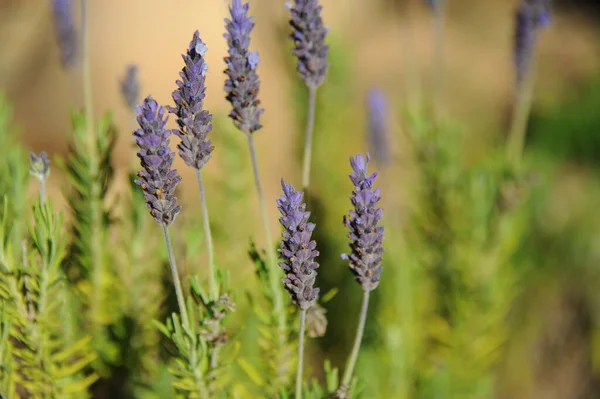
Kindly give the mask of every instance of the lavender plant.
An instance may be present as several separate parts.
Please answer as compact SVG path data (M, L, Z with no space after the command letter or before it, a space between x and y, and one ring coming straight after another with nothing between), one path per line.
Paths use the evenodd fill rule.
M372 88L369 92L367 97L368 109L368 142L371 154L373 152L374 159L380 166L384 166L389 163L389 144L388 109L387 99L384 93L380 90L376 88Z
M78 53L78 40L73 13L71 0L52 0L52 10L54 18L54 22L55 32L60 53L60 58L61 62L65 68L72 68L76 64Z
M136 105L138 104L140 89L140 84L138 78L138 65L130 65L126 68L125 75L120 82L120 88L122 96L129 110L135 110Z
M372 188L378 173L368 175L368 165L370 158L367 153L366 159L360 154L349 159L353 171L350 177L354 187L351 198L354 209L350 211L349 215L344 217L344 223L350 230L349 234L351 253L342 255L342 259L349 260L350 268L357 282L363 288L363 297L359 320L354 344L346 366L340 387L336 393L338 397L347 397L354 369L360 348L367 314L370 294L379 284L382 264L384 229L379 223L382 217L382 209L377 207L380 197L380 190Z
M300 309L300 321L295 398L301 399L303 383L302 379L305 325L307 310L314 304L318 297L319 289L314 287L317 274L316 270L319 266L315 259L319 254L316 248L316 242L310 238L316 225L308 222L310 215L306 210L306 206L303 202L304 193L296 191L291 184L286 183L282 180L283 195L277 201L278 208L282 216L279 221L284 228L282 235L281 248L279 252L283 261L279 264L287 276L282 281L290 294L292 300Z
M324 82L328 67L327 55L330 48L325 44L325 39L328 29L324 27L321 15L322 7L317 0L294 0L294 4L286 3L291 15L290 24L294 30L290 36L294 44L293 52L298 59L297 70L309 90L308 118L306 128L302 175L302 186L305 191L308 187L310 180L310 169L312 153L312 139L314 127L317 88Z
M518 164L522 155L524 145L527 123L533 99L533 91L535 76L534 70L535 50L539 31L550 23L549 0L521 0L515 16L515 28L513 54L515 70L515 88L516 92L512 120L508 137L507 154L510 162L514 165Z
M266 363L271 365L270 371L273 376L272 383L273 392L279 391L287 382L287 376L285 363L289 359L287 338L288 334L287 317L281 287L278 283L278 270L269 223L267 210L261 182L253 133L261 128L260 117L264 111L260 106L258 96L260 88L260 83L257 71L259 60L258 53L249 50L251 32L254 27L254 19L248 16L249 3L243 4L241 0L234 0L229 8L231 19L225 19L227 33L223 34L228 44L228 55L225 59L227 67L225 71L227 78L224 89L227 94L226 99L232 104L232 110L229 115L236 127L246 134L253 168L254 178L260 209L265 236L269 265L266 277L271 290L268 297L272 299L274 309L273 319L268 322L276 329L271 333L275 338L275 348L267 348L264 354L268 357Z

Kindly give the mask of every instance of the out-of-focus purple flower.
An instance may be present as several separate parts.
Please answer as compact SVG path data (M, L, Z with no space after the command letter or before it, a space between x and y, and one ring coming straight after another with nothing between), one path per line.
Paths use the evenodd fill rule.
M148 96L144 101L142 105L137 107L138 116L137 120L141 128L134 133L136 142L140 149L138 153L143 170L138 173L135 183L141 186L146 202L151 214L160 225L167 226L173 222L180 210L174 192L176 186L181 179L176 170L171 169L175 154L170 150L169 145L171 131L165 128L168 119L165 115L165 109L156 102L152 97Z
M39 181L43 181L47 179L49 175L49 170L50 162L45 152L41 152L39 156L33 152L30 152L30 162L29 173Z
M122 95L126 102L129 108L133 110L136 106L138 102L140 87L137 75L138 69L137 65L129 65L126 70L126 73L123 79L121 80L120 85Z
M425 0L426 5L432 9L434 10L438 8L439 7L442 0Z
M177 123L180 128L174 132L182 139L178 146L179 154L188 166L200 170L208 161L214 148L207 136L212 129L212 116L208 111L203 109L203 101L205 97L205 79L208 67L204 59L207 48L198 36L200 32L196 31L190 44L187 53L182 56L185 64L180 74L181 79L176 82L178 88L171 94L175 103L175 107L169 107L169 111L177 116Z
M53 13L55 30L60 53L61 62L65 68L69 68L75 65L77 58L77 48L78 44L76 28L75 29L71 0L52 0L52 9Z
M327 57L329 48L325 43L325 39L328 29L324 27L321 15L322 6L318 4L318 0L294 0L293 3L285 3L291 14L290 26L294 29L290 37L293 41L295 47L293 52L298 58L297 70L308 86L316 88L323 83L328 67Z
M367 100L368 108L368 139L370 150L373 153L375 161L380 165L386 165L389 160L388 135L389 137L388 118L388 108L387 99L384 93L376 87L369 91Z
M284 261L279 264L287 275L282 281L290 294L294 303L304 310L309 308L316 300L320 289L314 287L317 274L316 270L319 266L315 259L320 254L316 250L316 242L310 239L315 226L315 224L307 222L311 213L306 211L306 205L302 202L304 193L296 191L291 184L286 183L282 180L283 195L277 201L278 207L282 216L279 220L284 229L282 235L281 248L279 252Z
M522 0L516 14L515 27L514 60L516 69L516 82L519 87L528 72L535 47L538 31L549 24L551 20L550 11L550 5L548 0Z
M260 101L258 97L260 82L256 70L259 61L258 52L249 52L250 34L254 26L253 18L247 16L249 4L242 4L241 0L233 0L230 9L231 19L225 19L227 33L223 35L227 39L229 56L224 59L227 65L225 72L228 77L225 83L226 98L234 107L229 115L239 129L247 133L251 133L261 128L260 117L264 111L260 106Z
M371 291L378 286L382 269L382 263L384 228L378 225L382 217L382 209L377 207L380 197L380 190L372 187L378 173L368 174L368 165L370 158L367 153L366 159L360 154L355 157L350 157L350 163L353 170L350 178L354 186L351 198L354 209L350 211L348 216L344 216L344 223L350 230L349 234L351 254L342 254L342 258L348 260L356 280L362 287L364 291Z

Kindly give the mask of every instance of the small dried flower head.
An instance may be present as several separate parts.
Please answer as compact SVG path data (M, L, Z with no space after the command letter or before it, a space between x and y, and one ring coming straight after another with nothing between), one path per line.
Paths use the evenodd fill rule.
M181 179L176 170L171 170L175 154L169 147L171 130L164 129L168 119L165 115L165 109L156 102L152 97L148 96L144 101L142 105L137 108L138 115L137 120L140 127L134 134L136 142L140 149L138 153L143 170L138 173L135 183L141 186L146 202L151 214L160 225L169 226L175 219L180 210L174 195L175 187Z
M78 46L77 34L74 23L72 3L71 0L52 0L52 7L55 31L60 53L61 62L65 68L69 68L75 65L77 58L77 44Z
M376 87L369 91L367 100L368 106L368 138L370 150L373 153L375 161L380 165L386 165L389 160L389 147L388 138L389 134L388 119L388 108L387 99L384 93Z
M225 19L227 33L223 34L228 44L229 56L224 59L227 65L225 72L228 78L225 82L226 99L232 104L233 109L229 115L239 129L246 133L252 133L261 128L260 118L264 110L259 106L260 102L258 98L260 83L256 70L259 62L258 52L249 52L250 34L254 26L253 18L248 16L249 3L242 4L241 0L233 0L230 10L231 19Z
M283 261L279 264L286 274L286 278L282 280L290 294L294 303L304 310L308 309L316 300L320 289L314 287L317 274L316 270L319 266L314 259L320 254L316 250L316 242L310 239L315 226L315 224L307 222L311 213L306 211L306 205L302 202L304 193L296 191L291 184L286 183L282 180L283 195L277 200L278 208L282 216L279 220L284 229L282 235L281 248L279 252Z
M293 32L290 36L294 43L294 48L293 52L298 58L298 62L297 69L299 73L309 87L318 87L323 83L328 67L327 57L329 48L325 43L325 39L328 29L323 26L323 22L321 16L322 7L317 0L294 0L293 3L286 3L287 8L291 11L291 17L290 24L293 28Z
M307 330L308 336L312 338L316 338L325 336L328 324L326 313L327 313L326 309L322 307L319 303L316 303L308 309L306 320Z
M181 80L176 81L178 88L171 94L175 103L175 107L170 107L169 111L177 116L177 122L179 129L174 132L182 139L178 146L179 154L188 166L200 170L208 161L214 148L207 136L212 129L212 115L207 111L203 109L203 103L205 96L205 79L208 67L204 59L207 48L200 38L198 30L196 31L186 54L182 55L185 65L180 73Z
M121 93L127 105L130 109L134 110L138 102L140 87L137 75L138 69L137 65L129 65L126 70L126 74L120 83Z
M378 286L382 269L382 263L384 228L378 225L382 217L382 209L377 207L380 197L380 190L372 187L378 173L368 176L368 165L370 158L367 153L366 159L360 153L356 158L350 157L350 163L353 170L350 178L354 186L351 198L351 202L354 207L344 219L344 223L350 230L349 234L351 253L342 255L342 258L349 261L351 270L355 276L356 281L360 284L365 291L371 291Z
M30 162L29 173L39 181L43 181L47 179L49 175L50 170L49 166L50 162L45 152L40 152L42 153L38 156L34 152L30 152Z
M515 29L514 58L517 86L520 85L528 72L535 47L538 31L550 23L550 6L548 0L522 0L516 14Z

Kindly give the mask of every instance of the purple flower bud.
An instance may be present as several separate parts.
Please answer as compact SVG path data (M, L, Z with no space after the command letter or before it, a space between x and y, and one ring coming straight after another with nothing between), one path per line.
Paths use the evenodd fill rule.
M360 154L355 158L351 157L349 161L354 172L349 176L354 186L351 198L354 209L350 211L348 216L344 216L344 223L350 230L349 234L351 254L342 254L342 258L349 261L351 270L355 276L356 281L360 284L365 291L371 291L378 286L382 269L382 263L384 228L378 225L382 217L382 209L377 207L380 197L380 190L372 187L378 173L368 175L368 165L370 158L367 153L366 159Z
M30 152L30 162L29 173L39 181L43 181L47 179L49 175L49 168L50 162L45 152L41 152L40 156L37 156L34 152Z
M388 135L389 135L388 120L388 108L387 99L384 93L376 87L369 91L367 100L368 106L368 139L370 150L374 155L374 158L378 165L386 165L389 160Z
M78 43L72 10L72 4L70 0L52 0L52 8L54 20L55 31L59 48L61 62L65 68L69 68L75 65L77 58L77 47Z
M323 83L328 67L327 57L329 48L325 43L325 37L327 33L327 28L323 26L321 15L322 6L318 5L318 0L294 0L293 5L289 3L285 4L291 13L290 25L294 28L290 37L294 43L294 48L293 52L298 58L298 64L297 69L299 73L309 87L318 87Z
M549 2L546 0L522 0L516 14L515 31L514 59L516 70L516 78L517 86L520 85L528 72L535 47L537 36L539 29L547 26L550 22Z
M182 140L178 145L179 154L188 166L200 170L208 161L214 148L211 142L207 137L212 128L212 115L207 111L203 109L203 101L205 97L205 78L208 67L203 57L208 49L198 36L200 32L196 31L190 44L187 53L182 56L185 64L180 74L181 79L176 82L178 87L172 94L176 107L169 107L169 112L174 113L177 117L178 130L174 131Z
M247 16L249 4L242 4L241 0L233 0L230 10L231 19L225 19L227 33L223 35L227 39L229 56L224 59L227 65L225 72L228 78L225 82L226 99L231 103L233 108L229 115L239 129L247 133L252 133L261 128L260 118L264 110L259 106L261 102L258 98L260 83L256 70L259 61L258 52L249 52L250 34L254 26L253 18Z
M171 170L175 154L169 149L169 144L171 131L165 128L168 118L164 116L166 110L156 102L152 97L148 96L144 101L142 106L137 107L138 116L137 120L141 128L133 133L140 150L137 154L141 161L142 171L138 172L135 183L141 186L146 202L151 214L160 225L169 226L175 219L180 210L174 192L176 186L181 179L176 170Z
M139 82L137 77L138 67L135 65L131 65L127 67L125 77L121 80L120 85L121 89L121 93L127 104L130 109L135 109L138 102L140 87Z
M319 289L314 287L317 274L316 270L319 266L314 259L320 254L316 250L316 243L310 239L315 226L313 223L307 223L311 212L306 212L306 205L302 202L304 193L296 191L292 185L286 183L282 180L283 195L277 201L278 208L282 216L279 220L284 229L282 235L281 248L279 252L284 261L279 264L286 274L286 278L282 280L290 294L294 303L304 310L309 308L318 298Z

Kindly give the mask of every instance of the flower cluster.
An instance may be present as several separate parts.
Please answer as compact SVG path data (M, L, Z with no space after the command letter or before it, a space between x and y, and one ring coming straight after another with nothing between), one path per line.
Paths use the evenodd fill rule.
M260 101L258 97L260 82L256 71L259 60L257 52L249 52L250 34L254 26L253 18L247 16L249 4L242 4L241 0L233 0L230 10L231 18L225 20L227 33L223 34L228 44L228 50L229 56L224 59L227 65L226 73L228 78L225 82L226 99L232 104L233 108L229 115L237 127L244 132L251 133L261 128L260 118L264 110L260 106Z
M294 0L294 4L288 3L286 4L291 13L290 25L294 29L290 37L293 41L295 47L293 52L298 58L298 64L297 69L307 85L310 87L319 87L324 81L328 66L327 57L329 48L325 43L325 39L328 29L324 27L321 15L322 6L318 4L318 0Z
M175 107L169 107L169 111L177 116L177 122L179 129L174 132L182 139L178 146L179 154L188 166L200 170L208 161L214 148L211 142L207 137L212 128L212 115L207 111L203 109L203 103L205 96L205 78L208 67L204 59L207 48L199 37L200 32L196 31L190 44L187 53L182 56L185 65L180 74L181 79L176 82L178 88L171 94L175 103Z
M40 156L30 151L30 162L29 173L39 181L43 181L47 179L49 175L49 170L50 162L45 152L41 152Z
M534 50L538 31L550 23L550 13L548 0L522 0L516 14L514 53L514 59L516 70L516 78L518 86L522 82L528 72L529 67Z
M141 165L144 169L137 174L138 178L135 182L143 189L146 202L151 214L160 225L167 226L173 222L180 210L174 192L176 186L181 179L176 170L171 169L175 154L170 150L169 145L171 131L164 128L168 118L164 116L166 110L150 96L144 100L143 105L137 107L138 115L137 120L140 127L134 134L136 142L140 149L138 155L141 161Z
M55 30L59 47L61 63L67 68L71 67L75 64L77 57L77 33L75 28L72 10L72 4L70 0L52 0L52 8L54 19Z
M302 310L308 309L318 298L319 289L314 287L317 274L316 269L320 266L314 260L319 254L316 248L316 242L310 239L315 226L315 224L307 222L311 213L306 211L306 206L303 202L303 193L296 191L291 184L286 183L282 180L283 195L277 201L278 208L282 216L279 220L285 230L282 234L281 248L279 252L284 261L279 264L286 274L286 278L283 281L293 300Z
M351 198L354 209L350 211L348 216L344 216L344 223L350 230L349 237L352 242L350 243L351 253L342 255L342 258L348 260L350 264L350 268L354 274L356 280L365 291L371 291L378 286L382 269L382 263L384 228L378 225L382 217L382 209L377 207L380 197L380 190L372 187L378 173L368 174L368 165L370 158L367 153L366 159L360 154L355 157L350 157L350 164L354 172L349 176L354 186Z

